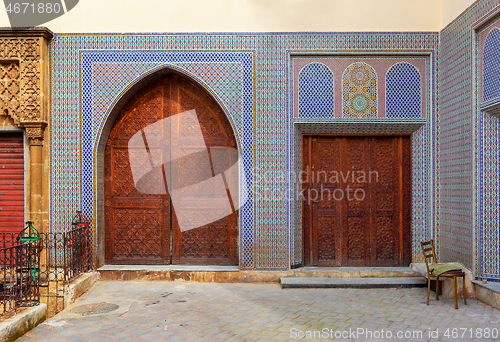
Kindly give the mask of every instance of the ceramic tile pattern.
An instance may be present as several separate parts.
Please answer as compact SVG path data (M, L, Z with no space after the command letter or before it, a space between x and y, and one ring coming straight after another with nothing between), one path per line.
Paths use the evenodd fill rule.
M264 175L280 175L296 168L296 157L300 152L293 129L293 105L288 105L293 96L290 90L290 61L293 54L342 52L350 54L362 52L374 56L378 53L404 55L418 53L428 56L425 63L424 102L422 117L431 118L434 110L434 92L430 86L437 69L438 34L431 33L356 34L119 34L57 34L50 47L51 69L51 120L50 127L52 176L51 181L51 222L53 231L62 230L73 212L81 206L88 216L95 218L96 192L95 166L96 150L101 134L101 130L112 107L124 92L145 75L161 68L168 67L195 79L212 94L229 116L242 151L246 172L255 171L251 186L255 197L242 209L241 230L241 269L285 269L301 258L300 243L301 232L295 209L297 205L288 195L295 184L285 176L272 183L260 182ZM423 125L414 136L414 180L414 246L419 238L431 234L432 206L432 120L426 118ZM310 118L310 124L316 123L315 133L326 133L321 124L334 118ZM421 122L408 113L408 117L393 119L394 123L409 125ZM335 97L341 98L341 86L334 87ZM362 129L351 134L360 134L367 129ZM385 96L377 99L380 105Z
M378 116L377 109L378 100L377 81L377 73L371 66L365 63L358 62L349 65L342 75L342 110L344 118L375 118Z
M476 276L500 282L499 181L500 136L498 118L486 112L500 102L499 66L500 22L495 12L500 6L496 0L478 0L440 33L391 33L209 34L57 34L50 46L51 95L50 99L51 227L54 232L64 229L75 211L81 207L88 216L96 219L96 149L109 112L124 92L146 75L166 67L188 75L211 93L229 117L244 159L245 171L250 175L253 198L242 210L240 228L241 248L240 267L244 269L285 269L302 261L301 203L293 200L292 194L297 184L292 175L301 168L301 133L327 133L372 134L376 132L412 132L413 180L413 253L416 258L419 239L435 237L442 261L460 261L473 270ZM356 89L356 97L352 84L343 88L343 81L357 77L368 82L371 69L376 76L377 89ZM366 66L367 74L351 72L348 66ZM269 176L275 181L261 181Z
M479 251L478 269L481 277L500 280L500 272L499 253L500 249L499 232L499 176L499 134L498 117L490 113L490 108L500 102L500 83L498 79L500 75L500 55L497 50L500 45L500 21L497 16L496 20L482 28L476 36L476 46L480 47L477 52L481 57L476 69L480 75L479 108L485 111L479 111L479 118L480 182L480 230L478 235Z
M299 89L298 93L299 101L299 117L307 117L330 118L334 117L334 79L332 71L325 65L321 63L310 63L301 70L299 74Z
M438 96L437 137L435 154L438 179L436 193L437 202L436 221L439 233L439 248L442 261L459 261L473 269L475 276L495 281L500 280L498 257L498 152L498 120L479 110L482 100L481 66L484 58L497 54L484 53L484 33L495 18L490 16L499 8L498 1L480 0L475 3L441 32L439 56ZM487 93L486 98L498 91L492 88L493 82L486 82Z
M421 113L422 94L421 89L422 85L421 77L416 67L408 63L397 63L390 68L386 76L386 116L389 118L421 118Z
M412 134L412 213L412 248L413 260L419 260L421 254L420 241L432 237L432 165L430 157L432 152L431 126L432 108L429 104L433 103L432 92L425 89L430 85L422 80L432 79L432 71L430 66L435 64L434 54L426 58L418 57L383 56L359 57L339 55L328 57L307 56L291 54L291 66L290 103L294 127L290 127L290 148L291 154L290 169L294 171L292 175L298 175L302 167L302 134ZM391 98L391 107L396 101L406 104L395 118L385 118L386 103L380 101L378 116L374 118L342 118L342 106L347 102L335 100L337 117L325 117L321 110L302 109L303 102L300 101L300 87L303 70L312 65L321 64L333 71L334 77L338 74L337 89L348 91L353 87L342 88L342 77L349 68L355 70L359 60L369 62L369 68L373 68L375 73L394 77L384 77L379 84L378 89L372 89L380 98L385 99L387 93ZM294 232L290 243L293 251L293 264L300 265L302 261L302 203L294 200L294 194L300 187L295 176L290 178L290 209L294 224L292 228ZM396 76L407 77L403 80L415 78L414 82L407 82L401 86L394 82ZM316 94L324 94L324 83L316 81ZM304 110L316 115L302 116ZM428 98L422 99L422 94L426 94ZM419 65L416 73L414 65ZM424 77L420 77L419 68ZM352 86L357 83L352 81ZM299 96L295 95L298 90ZM337 90L339 96L341 91Z
M363 87L359 88L360 83L355 81L349 86L344 87L343 82L350 80L345 78L346 70L356 65L369 65L377 76L377 89L366 88L366 91L375 91L374 95L368 93L368 97L374 96L378 99L377 104L377 118L395 118L400 119L426 117L430 109L429 93L432 89L430 65L432 61L427 57L409 55L371 55L354 56L347 53L334 53L328 56L312 54L309 56L293 54L292 58L291 75L293 86L289 93L293 95L294 118L319 118L344 117L343 111L346 101L341 93L353 90L357 93L364 91ZM325 94L333 90L329 82L325 84L325 77L331 78L329 74L333 74L333 87L338 92L338 96L330 97L327 102ZM302 84L307 84L307 93L314 95L305 97L310 102L299 104L300 93L305 94L299 89ZM331 107L333 101L333 114L325 115L324 110L325 105L313 107L316 100ZM321 68L321 72L316 72L316 79L312 74L311 70ZM389 101L390 108L386 107L386 100ZM352 97L356 97L353 92Z

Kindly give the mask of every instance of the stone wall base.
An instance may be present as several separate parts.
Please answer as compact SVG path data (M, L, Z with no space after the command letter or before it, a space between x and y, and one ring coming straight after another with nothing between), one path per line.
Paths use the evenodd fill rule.
M47 309L45 304L42 303L33 307L18 309L15 313L8 314L0 319L0 341L8 341L6 342L14 341L21 336L41 323L46 320L46 313Z

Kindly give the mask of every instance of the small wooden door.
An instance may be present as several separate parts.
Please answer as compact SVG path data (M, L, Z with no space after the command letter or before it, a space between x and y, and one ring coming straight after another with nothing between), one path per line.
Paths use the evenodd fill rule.
M144 130L148 126L170 116L195 109L206 146L209 150L224 147L236 148L236 142L231 126L218 104L202 89L186 79L170 74L149 84L131 99L118 116L110 134L105 152L106 263L161 264L188 264L233 265L237 264L237 212L204 226L182 232L177 221L174 208L168 192L152 195L138 192L134 184L130 163L128 142L133 135ZM162 165L160 184L167 189L167 179L180 170ZM196 169L196 162L188 172L181 172L195 179L206 179L215 175L205 175L207 170ZM190 123L179 123L177 137L183 137L183 130L190 130ZM188 207L193 205L188 194L183 194L181 199L184 206ZM172 131L162 139L172 139ZM190 164L176 164L180 167L189 168ZM180 182L190 184L190 179L181 179ZM147 146L148 152L155 147Z
M391 266L408 265L411 259L411 207L411 180L410 137L346 137L324 136L304 136L303 145L303 172L308 177L303 176L303 218L304 264L322 266Z

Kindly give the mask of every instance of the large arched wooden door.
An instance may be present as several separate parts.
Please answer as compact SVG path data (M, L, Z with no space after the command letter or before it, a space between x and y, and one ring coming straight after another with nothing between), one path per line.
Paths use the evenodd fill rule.
M133 135L155 122L186 111L195 110L207 148L228 147L236 148L236 141L230 123L220 107L206 91L189 81L176 75L171 74L154 81L136 94L122 109L113 126L105 149L105 222L106 262L114 264L163 264L236 265L238 261L237 240L237 212L202 227L181 232L169 194L154 195L141 193L135 188L128 152L128 142ZM168 173L177 170L164 170L164 179L169 177Z

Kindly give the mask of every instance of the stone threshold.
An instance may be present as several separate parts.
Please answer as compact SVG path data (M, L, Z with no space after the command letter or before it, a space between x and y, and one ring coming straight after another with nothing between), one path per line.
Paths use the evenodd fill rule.
M238 266L196 265L104 265L97 269L97 271L190 271L213 272L254 272L258 271L265 272L290 272L294 273L301 272L400 272L414 274L414 271L409 267L302 267L289 270L276 271L268 270L240 270Z
M182 265L105 265L97 269L98 272L105 271L168 271L189 272L193 271L208 272L236 272L240 271L238 266L220 266L212 265L214 266Z
M409 272L414 273L410 267L330 267L310 266L302 267L293 269L293 270L304 271L316 271L321 272L326 271L349 272Z
M296 277L292 278L289 277L285 278L281 278L281 286L283 289L288 288L406 288L425 287L428 283L420 277L417 278L413 277L371 278L318 278Z

